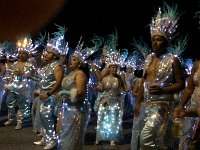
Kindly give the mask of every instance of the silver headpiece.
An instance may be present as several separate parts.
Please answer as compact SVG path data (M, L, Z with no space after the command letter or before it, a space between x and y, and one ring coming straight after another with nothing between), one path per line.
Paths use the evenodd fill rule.
M65 27L60 26L56 24L55 24L57 27L58 31L53 33L52 33L54 37L51 40L49 35L48 34L48 38L46 47L47 51L51 51L53 53L58 56L61 55L67 55L67 54L69 50L68 44L65 40L65 34L67 30L67 28Z
M117 65L121 67L123 64L121 57L119 52L112 52L107 56L106 61L106 65L109 66L113 65Z
M150 31L151 37L156 36L154 35L164 36L167 40L171 40L173 38L174 34L176 31L178 24L177 26L177 21L179 16L178 15L177 9L177 5L175 5L171 7L165 3L164 2L163 13L161 12L161 8L159 8L157 15L155 18L152 18L152 23L150 25Z
M103 38L96 36L95 36L89 41L91 42L95 45L93 47L89 47L83 48L84 44L84 42L82 40L82 36L81 36L79 41L74 51L73 56L77 57L82 64L86 64L88 60L89 57L94 53L100 49L98 48L102 45L103 41Z
M39 45L40 44L33 44L32 39L31 40L30 36L26 36L28 37L24 37L20 39L16 42L16 46L18 51L25 51L29 53L30 52L34 51Z
M123 63L122 58L122 56L121 58L120 53L117 49L118 38L118 34L116 30L115 34L109 34L106 39L104 47L105 48L107 59L106 57L106 62L105 62L107 66L113 65L117 65L121 67L125 64Z

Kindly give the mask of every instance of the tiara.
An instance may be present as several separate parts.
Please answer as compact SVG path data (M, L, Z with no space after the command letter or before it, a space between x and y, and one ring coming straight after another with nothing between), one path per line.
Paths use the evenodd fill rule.
M151 37L155 36L156 35L164 36L167 40L171 40L173 37L176 31L178 25L177 24L177 20L179 16L177 10L177 5L175 5L171 7L165 3L164 4L163 9L163 13L161 12L161 8L159 8L158 12L155 18L152 18L152 21L150 25L150 31Z

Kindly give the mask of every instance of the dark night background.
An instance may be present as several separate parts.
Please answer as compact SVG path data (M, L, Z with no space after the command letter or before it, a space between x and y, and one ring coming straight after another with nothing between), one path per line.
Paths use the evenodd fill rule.
M157 11L159 6L163 6L163 0L122 0L115 1L117 0L68 0L63 8L54 18L48 25L44 27L41 31L45 31L52 32L56 31L54 23L61 25L65 25L68 29L66 34L66 38L69 43L69 47L75 47L81 35L83 36L83 40L86 41L90 38L95 34L104 37L107 35L115 32L115 27L118 31L118 48L128 48L130 52L132 47L131 48L132 39L135 38L137 39L141 37L148 43L150 48L150 31L148 26L151 21L151 19ZM166 0L167 4L177 3L179 11L183 13L179 20L178 33L183 36L187 34L189 35L189 39L188 46L182 56L186 58L190 57L194 59L199 55L200 47L199 41L200 34L200 30L198 30L199 20L193 18L196 11L200 10L199 4L198 0Z

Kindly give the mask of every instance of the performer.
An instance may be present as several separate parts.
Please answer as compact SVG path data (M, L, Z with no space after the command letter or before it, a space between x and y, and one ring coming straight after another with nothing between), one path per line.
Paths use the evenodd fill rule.
M103 92L101 97L100 98L100 104L98 112L97 128L96 133L96 140L95 144L97 144L98 145L100 141L104 140L106 141L110 141L110 146L114 146L117 144L114 142L119 142L123 139L122 128L123 107L123 95L121 94L121 90L127 91L127 87L125 81L125 76L123 73L122 76L121 76L117 73L121 63L120 61L120 57L119 53L113 52L111 52L106 60L106 65L108 66L110 73L102 79L101 84L97 87L100 92Z
M172 139L171 130L172 122L171 111L173 107L172 103L174 97L174 93L181 91L184 87L184 81L183 70L180 63L179 59L173 55L167 52L167 47L175 32L177 27L177 16L178 14L176 4L175 7L171 7L165 3L163 11L165 12L161 13L160 7L156 17L152 21L150 28L151 32L151 38L153 53L147 56L145 61L144 70L143 81L140 88L139 94L137 97L135 109L135 116L133 122L131 149L134 150L140 149L141 150L172 149Z
M200 60L197 60L194 65L190 76L189 79L188 84L184 91L183 95L179 104L175 109L174 112L174 117L177 118L182 118L181 127L182 125L183 127L183 129L190 129L188 130L190 131L187 130L186 134L184 134L185 132L184 130L182 131L183 135L180 135L181 138L179 148L180 150L184 150L188 148L190 145L194 145L196 144L195 141L192 141L193 135L194 134L199 134L193 131L193 130L197 128L199 128L199 124L198 109L200 106L199 95L200 97L199 87L200 67ZM200 140L200 139L195 139L196 141ZM182 117L187 117L185 118ZM187 108L186 106L187 104ZM198 121L198 125L197 123Z
M90 105L88 102L87 95L87 87L89 76L89 71L88 67L86 63L89 56L98 49L92 49L88 48L82 49L83 43L81 43L81 38L71 58L69 68L70 66L71 72L63 79L62 84L62 89L57 95L57 99L59 99L63 101L63 106L58 119L57 130L58 135L59 133L59 140L58 149L67 150L81 150L83 149L84 141L85 134L90 115L91 110Z
M6 100L8 93L8 92L5 87L5 85L7 85L9 83L11 75L13 71L13 64L16 60L17 62L17 55L16 57L17 52L16 51L16 47L15 43L6 41L4 43L3 41L2 54L3 56L1 58L2 65L1 66L1 90L0 101L1 105L0 110L3 111L7 110Z
M17 126L14 128L17 130L22 129L23 125L22 123L26 120L24 119L29 119L31 118L30 109L30 105L29 94L31 94L29 78L30 75L34 74L34 66L30 63L28 61L29 50L32 48L32 43L31 39L27 38L26 38L19 40L17 43L17 45L19 60L13 64L13 73L11 77L9 82L6 87L9 92L8 96L7 97L8 115L8 121L5 122L5 125L10 125L14 123L15 115L15 107L18 106L17 117Z
M58 142L57 139L57 135L55 129L55 123L57 119L58 115L58 110L61 106L60 107L61 103L56 103L55 99L55 95L60 91L61 85L62 80L64 75L64 71L63 67L60 63L60 49L61 49L66 46L65 43L64 34L66 30L58 34L60 31L59 29L58 32L54 33L54 38L50 39L50 37L48 37L48 39L46 47L46 53L44 58L46 63L44 74L42 76L41 85L39 93L39 97L42 102L40 108L40 116L42 124L44 128L43 138L39 141L34 142L35 145L45 145L43 149L52 149L56 147Z

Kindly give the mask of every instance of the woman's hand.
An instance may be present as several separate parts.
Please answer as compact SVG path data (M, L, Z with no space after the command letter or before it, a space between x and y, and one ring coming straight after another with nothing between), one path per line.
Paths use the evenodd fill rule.
M149 88L148 92L150 93L148 94L157 95L163 94L163 90L160 86L156 85L151 85Z

